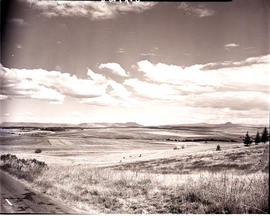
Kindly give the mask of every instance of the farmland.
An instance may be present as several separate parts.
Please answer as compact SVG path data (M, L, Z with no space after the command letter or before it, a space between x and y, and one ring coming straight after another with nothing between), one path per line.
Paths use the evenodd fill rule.
M252 136L263 127L226 124L221 125L198 125L154 127L114 127L92 128L69 128L59 131L41 130L37 128L11 129L1 129L1 154L14 154L19 158L30 159L34 158L47 164L49 168L31 181L22 180L27 184L55 199L63 201L85 213L204 213L263 213L267 211L268 193L269 144L262 144L245 147L242 142L243 135L248 130ZM221 146L221 151L216 151L217 144ZM237 193L232 191L241 190L241 186L244 191ZM262 195L256 195L257 191L263 191ZM41 153L35 153L35 149L40 149Z

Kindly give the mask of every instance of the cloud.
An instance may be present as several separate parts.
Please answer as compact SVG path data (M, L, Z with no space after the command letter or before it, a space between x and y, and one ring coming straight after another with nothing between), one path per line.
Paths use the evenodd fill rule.
M106 77L100 74L94 73L92 70L88 68L87 75L93 80L97 82L103 83L106 82Z
M231 43L227 43L229 44L225 44L224 46L227 51L228 51L235 48L241 46L239 44Z
M246 66L259 65L266 65L270 64L270 55L264 55L266 56L250 57L244 60L240 61L236 61L232 62L233 61L227 61L219 63L209 63L205 65L200 69L205 70L214 70L228 67L232 67L233 68Z
M183 10L184 10L186 14L195 16L201 18L205 17L212 16L215 14L215 11L202 5L188 3L182 2L178 7L178 9Z
M85 79L81 79L74 75L67 73L62 73L58 71L48 71L41 69L10 69L1 66L0 75L0 79L1 87L0 92L1 96L0 99L4 100L10 97L17 98L29 98L43 100L47 100L52 104L62 104L67 96L80 99L82 103L97 104L110 104L117 105L124 104L124 102L131 94L123 85L113 80L108 79L104 76L96 73L88 68L87 74L89 78ZM107 99L107 103L103 101Z
M81 115L81 113L79 111L75 110L74 111L73 110L71 114L76 117L82 116Z
M151 9L156 3L150 2L132 2L126 3L114 2L108 3L102 2L80 1L46 1L42 0L38 1L26 0L35 8L40 10L41 14L48 17L67 16L83 17L87 17L93 20L98 20L111 19L130 12L139 13L143 12L143 11Z
M54 101L59 102L63 101L66 96L77 98L84 98L97 97L105 94L107 86L107 80L101 75L96 74L89 70L88 69L88 74L91 79L79 79L76 75L72 75L68 73L63 73L56 71L48 71L41 69L11 69L2 67L0 73L0 80L2 84L1 94L10 96L15 97L19 97L39 99Z
M9 96L5 95L0 94L0 100L4 100L8 98L8 97Z
M224 45L225 48L232 48L239 47L239 44L231 43Z
M9 20L9 22L19 26L26 26L27 24L27 22L22 18L13 18Z
M120 48L115 52L121 54L122 54L126 52L125 49L121 48Z
M80 103L85 104L87 104L99 106L120 106L121 104L121 102L117 99L107 94L101 96L100 97L92 98L85 98L80 101Z
M108 83L108 85L113 89L109 90L109 94L112 96L120 98L126 98L130 96L132 94L121 84L120 84L117 82L113 80L109 80Z
M145 77L150 80L157 82L164 83L168 83L176 85L183 85L188 84L193 85L218 87L219 88L224 87L228 87L232 86L241 89L245 86L247 87L252 86L261 87L265 88L269 84L267 79L264 77L268 77L268 73L270 60L270 55L258 57L248 58L245 60L237 62L223 63L210 63L203 65L193 65L189 67L184 68L180 66L163 64L164 63L153 64L147 60L144 60L137 63L138 69L139 71L143 72Z
M112 73L116 74L120 76L127 77L128 75L124 69L117 63L108 63L104 64L100 64L99 69L108 69L112 71Z
M141 56L156 56L156 54L151 52L149 53L141 53Z
M177 94L178 93L176 89L175 89L171 86L167 84L157 84L146 82L136 79L128 79L124 81L124 85L132 87L136 92L138 94L141 96L156 99L168 99L172 96Z
M160 93L160 100L171 100L171 104L186 106L221 108L227 108L231 110L248 110L252 109L265 110L269 107L268 101L270 78L269 74L270 62L270 55L266 56L252 57L238 62L212 63L201 65L193 65L185 68L180 66L161 63L154 64L147 60L144 60L137 63L137 70L143 72L147 82L142 82L138 80L127 80L124 84L131 86L141 95L148 97L157 98Z
M214 92L203 94L197 95L193 97L193 100L188 103L189 105L197 107L201 107L222 108L228 108L232 110L253 110L251 109L268 110L269 108L269 95L265 93L259 92L235 91L237 92L226 91L228 92Z

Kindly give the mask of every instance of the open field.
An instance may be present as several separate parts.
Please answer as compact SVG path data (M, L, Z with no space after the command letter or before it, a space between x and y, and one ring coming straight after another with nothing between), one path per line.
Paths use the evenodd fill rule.
M269 144L252 145L248 147L244 146L241 140L245 132L249 129L251 136L263 128L232 126L227 125L223 127L196 127L186 126L182 128L120 128L70 129L63 131L41 133L35 129L34 133L17 130L10 135L10 130L5 129L1 131L0 142L1 155L9 153L14 154L19 158L29 159L34 158L48 164L48 168L32 176L32 171L27 169L28 177L21 177L25 184L57 200L62 201L84 213L267 213L268 209L268 194ZM217 144L221 145L221 151L216 151ZM41 153L35 153L35 149L42 149Z
M257 127L245 127L237 125L231 127L225 124L220 126L187 126L171 128L145 128L141 127L127 128L122 128L68 129L64 131L43 131L36 128L32 129L2 129L0 132L1 154L8 153L12 153L21 157L30 158L34 157L49 164L66 164L70 165L83 164L87 164L94 167L136 161L155 159L172 157L180 155L184 155L195 152L202 152L214 150L219 143L223 149L235 148L239 146L243 147L242 141L242 137L247 130L255 132L262 129ZM34 152L38 148L42 149L42 154L35 154ZM172 150L175 147L182 149L178 151Z

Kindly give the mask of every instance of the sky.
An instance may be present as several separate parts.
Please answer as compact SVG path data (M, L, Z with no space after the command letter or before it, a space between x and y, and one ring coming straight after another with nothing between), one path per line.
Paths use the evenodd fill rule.
M270 2L265 0L235 0L231 2L121 2L57 1L10 0L2 23L0 81L0 122L90 123L95 122L135 122L145 125L200 123L223 123L228 122L254 124L268 124L269 118L270 55L269 40L269 16Z

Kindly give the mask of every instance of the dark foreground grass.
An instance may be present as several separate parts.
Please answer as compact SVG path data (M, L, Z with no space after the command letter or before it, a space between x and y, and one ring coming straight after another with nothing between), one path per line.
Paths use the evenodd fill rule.
M42 162L35 159L20 159L15 155L8 154L4 154L0 156L1 163L0 168L10 173L18 178L21 178L30 181L32 181L40 175L44 170L48 168L44 161Z

